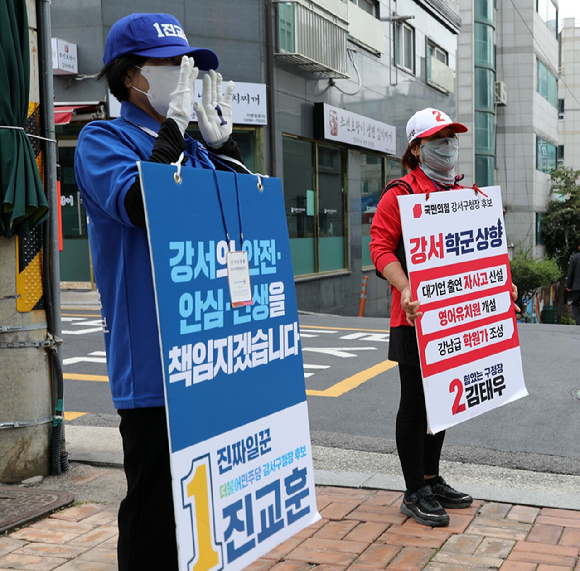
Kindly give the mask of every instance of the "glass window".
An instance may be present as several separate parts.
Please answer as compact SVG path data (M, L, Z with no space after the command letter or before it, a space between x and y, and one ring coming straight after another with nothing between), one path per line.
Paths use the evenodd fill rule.
M371 225L384 188L390 182L404 175L403 168L399 159L388 159L377 155L365 154L361 153L361 203L362 225L362 267L372 266L371 254L369 250L369 244L371 240Z
M414 38L414 29L406 24L404 23L396 23L395 44L395 53L397 65L414 74L415 45Z
M283 143L284 195L292 261L295 275L309 274L316 272L314 227L315 215L313 153L313 145L309 142L284 136Z
M443 50L438 46L429 40L427 43L427 83L433 83L435 78L432 69L432 59L436 59L443 63L443 64L448 65L448 56L447 52Z
M61 166L61 200L62 226L63 238L72 238L87 237L87 232L86 221L87 217L76 182L73 162L75 147L59 147L59 162Z
M345 269L347 264L346 249L346 229L344 207L344 160L342 148L326 145L319 145L300 139L284 136L283 141L284 195L294 275L302 275L335 270Z
M557 147L553 144L537 136L536 153L536 169L549 174L557 167Z
M494 91L495 83L495 74L492 70L485 68L475 68L475 108L478 110L494 112L495 108L495 95Z
M558 11L554 4L553 4L552 0L536 0L536 10L541 18L552 32L555 37L557 37L558 25Z
M556 107L558 106L558 100L557 96L558 88L557 79L541 61L537 58L537 91L547 100Z
M560 166L564 164L564 145L559 145L557 148L557 165Z
M372 262L369 249L371 224L384 188L391 181L405 175L400 160L382 157L378 155L366 154L361 154L361 204L362 226L362 267L372 266Z
M295 5L291 3L278 3L279 25L279 32L280 52L295 53Z
M344 204L343 199L343 176L342 153L341 148L318 145L318 192L319 248L320 272L342 269L346 268L345 243Z
M481 187L490 186L495 185L494 181L495 157L491 156L477 155L475 157L475 180L477 185Z
M383 164L383 160L379 155L361 154L361 203L362 225L362 265L363 267L372 265L369 249L370 237L370 229L373 218L384 187Z
M378 3L374 0L349 0L354 4L365 11L373 16L378 17Z
M475 21L482 21L486 22L494 23L494 4L493 0L475 0L474 11Z
M560 120L564 120L565 118L565 99L558 99L558 119Z
M493 68L495 64L495 58L494 53L495 49L494 42L494 29L488 25L479 23L475 23L474 27L475 41L475 48L474 61L476 66L485 66Z
M541 228L543 219L546 217L546 213L536 213L536 245L544 245L544 243L542 237Z
M476 152L480 151L494 153L495 151L495 135L494 114L477 111L475 113L475 146Z

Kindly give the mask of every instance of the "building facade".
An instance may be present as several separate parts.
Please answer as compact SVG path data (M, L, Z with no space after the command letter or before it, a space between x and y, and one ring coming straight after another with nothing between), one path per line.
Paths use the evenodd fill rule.
M557 163L580 171L580 55L580 21L577 26L574 18L563 19L563 24L560 30L560 75L562 80L559 84L559 97L558 101L559 111L559 144L557 158Z
M502 187L508 245L512 254L519 249L531 248L537 256L544 253L540 232L542 216L550 196L550 174L556 166L559 142L558 127L558 6L556 0L510 0L503 2L488 0L460 0L460 14L463 22L458 51L458 120L470 127L470 133L461 136L460 166L468 181L475 181L480 187L496 184Z
M284 3L270 0L202 0L194 2L168 0L162 8L180 20L192 45L211 48L219 54L221 75L242 87L238 110L262 93L257 109L258 121L237 122L238 111L234 109L235 136L251 169L282 178L298 302L300 310L352 315L357 313L363 275L369 275L367 315L388 315L390 299L387 283L375 276L368 249L370 225L374 211L386 182L402 174L400 159L406 147L405 124L412 114L423 107L434 107L455 115L455 79L457 40L461 25L457 0L296 0ZM131 12L157 10L157 5L135 1L87 0L80 5L73 0L52 3L53 36L77 44L78 74L55 77L55 99L62 111L72 107L69 124L59 127L58 137L62 172L62 198L65 235L62 268L62 281L90 283L90 262L85 219L74 181L72 162L77 135L84 122L98 116L114 117L115 102L109 102L106 86L94 78L102 66L101 58L107 33L114 22Z

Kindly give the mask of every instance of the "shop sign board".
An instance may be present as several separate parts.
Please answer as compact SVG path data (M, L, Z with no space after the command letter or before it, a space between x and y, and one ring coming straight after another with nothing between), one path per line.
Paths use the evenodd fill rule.
M398 196L407 266L413 299L421 301L420 310L424 314L415 321L425 393L429 432L435 433L525 396L527 392L524 381L515 310L511 295L512 285L503 214L500 187L488 187L477 193L472 189Z
M374 119L323 103L316 103L315 108L315 137L327 140L351 145L391 155L396 155L396 127L387 124Z
M51 38L52 48L52 63L53 75L74 75L78 74L77 45L58 38Z

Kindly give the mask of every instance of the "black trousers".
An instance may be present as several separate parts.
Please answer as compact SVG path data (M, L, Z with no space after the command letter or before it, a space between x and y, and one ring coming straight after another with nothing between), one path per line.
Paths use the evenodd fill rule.
M424 393L420 368L399 363L399 370L401 385L401 399L396 421L396 443L407 490L412 494L425 485L424 475L439 475L439 463L445 432L443 431L434 435L427 434L427 422Z
M571 302L573 314L575 321L576 325L580 325L580 290L574 290L569 293Z
M124 455L124 468L127 480L127 496L121 503L118 516L119 535L118 546L118 571L142 571L148 569L157 569L165 571L178 571L177 547L171 483L169 445L165 411L164 407L118 410L121 417L120 431L122 436Z

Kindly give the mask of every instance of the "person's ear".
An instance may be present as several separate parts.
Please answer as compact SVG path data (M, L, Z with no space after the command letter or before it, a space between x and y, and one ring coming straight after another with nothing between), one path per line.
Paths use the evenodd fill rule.
M420 147L421 146L420 143L415 145L411 148L411 153L418 159L420 160L421 156Z
M125 87L129 89L134 83L134 78L135 74L138 70L134 69L136 68L132 68L128 70L123 80Z

